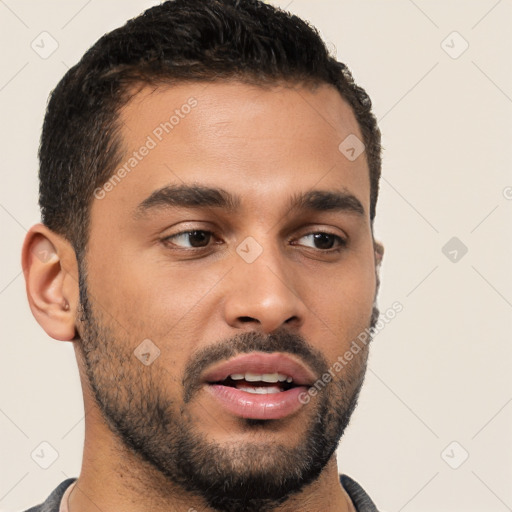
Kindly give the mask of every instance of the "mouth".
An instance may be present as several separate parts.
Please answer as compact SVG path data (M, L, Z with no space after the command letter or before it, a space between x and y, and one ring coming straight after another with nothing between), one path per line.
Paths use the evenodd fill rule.
M245 354L216 365L205 374L202 379L206 390L215 398L216 404L221 406L227 412L238 417L256 419L280 419L298 412L303 404L300 400L300 394L308 390L315 380L313 372L302 363L283 353L266 353L254 352L249 354Z
M210 383L235 388L239 390L254 394L270 394L284 392L297 387L292 377L285 374L277 373L272 373L260 374L249 372L244 373L234 373L230 375L222 381Z

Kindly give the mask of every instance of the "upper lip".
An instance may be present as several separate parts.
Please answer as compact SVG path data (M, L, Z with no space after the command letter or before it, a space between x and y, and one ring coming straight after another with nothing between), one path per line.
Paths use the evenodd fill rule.
M304 364L283 353L274 353L252 352L251 353L240 355L226 361L216 364L204 373L202 380L208 383L219 382L224 380L232 374L248 372L258 374L265 374L278 373L286 375L292 378L295 385L311 386L315 380L315 376L311 370Z

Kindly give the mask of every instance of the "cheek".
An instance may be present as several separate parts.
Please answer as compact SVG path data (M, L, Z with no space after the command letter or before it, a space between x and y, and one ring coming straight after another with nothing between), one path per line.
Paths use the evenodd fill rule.
M333 342L324 347L331 357L337 357L362 332L369 326L374 302L375 294L376 279L373 265L360 260L344 267L337 272L331 272L322 289L318 287L320 281L316 280L316 287L311 286L305 302L309 309L314 312L313 319L317 316L319 328L326 331L327 338Z
M105 294L105 302L110 304L111 315L128 331L132 345L149 337L161 351L158 362L166 368L177 370L178 374L192 353L199 348L206 335L212 337L212 318L217 318L214 310L218 303L214 303L214 295L213 290L225 272L212 266L206 270L193 265L179 267L161 258L150 261L132 258L127 260L120 257L116 271L107 273L102 284Z
M163 331L168 330L194 306L207 291L209 287L209 277L193 272L186 271L171 264L160 256L152 254L148 251L144 254L119 245L111 250L108 258L97 251L91 254L88 263L88 280L91 291L103 309L120 321L124 319L131 327L140 320L154 329L161 325ZM115 261L115 266L108 262Z

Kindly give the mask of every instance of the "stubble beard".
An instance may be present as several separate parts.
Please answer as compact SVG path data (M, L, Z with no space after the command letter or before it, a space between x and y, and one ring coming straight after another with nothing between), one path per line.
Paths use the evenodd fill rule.
M164 367L155 363L147 367L134 357L133 350L141 341L116 339L113 329L95 314L86 287L86 275L82 268L80 275L80 335L79 346L90 388L108 427L128 450L152 466L172 484L203 500L213 509L225 512L267 512L274 509L319 477L334 452L355 408L366 370L367 346L344 369L343 379L333 380L308 404L303 406L297 428L303 428L302 439L292 448L276 442L250 442L229 446L213 442L200 432L188 406L200 390L195 378L206 365L235 354L256 351L270 352L279 351L291 353L302 358L321 376L329 370L329 364L320 352L315 350L301 337L282 330L267 336L254 332L244 333L215 344L190 361L182 377L175 381L184 383L183 396L189 397L178 404L166 396L163 384L172 377ZM239 419L245 431L262 433L273 428L276 420ZM369 327L375 326L379 314L375 306Z

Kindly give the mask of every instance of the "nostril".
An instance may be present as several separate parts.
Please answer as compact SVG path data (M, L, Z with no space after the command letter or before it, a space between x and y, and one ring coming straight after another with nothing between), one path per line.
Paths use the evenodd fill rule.
M240 319L239 320L244 323L254 322L258 322L257 320L251 317L247 316L242 316L238 318Z

